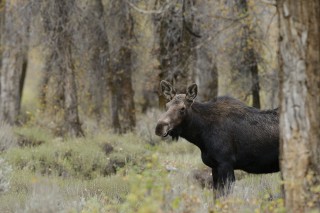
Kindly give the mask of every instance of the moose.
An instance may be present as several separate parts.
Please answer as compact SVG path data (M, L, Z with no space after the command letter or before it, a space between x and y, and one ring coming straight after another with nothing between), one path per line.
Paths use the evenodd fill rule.
M235 181L234 171L239 169L247 172L256 174L271 173L279 171L279 116L278 109L268 110L261 110L247 106L239 100L225 96L215 98L211 101L203 103L195 102L198 90L197 84L193 84L187 88L186 94L177 94L172 85L168 82L163 80L160 84L161 90L164 96L168 101L166 105L167 110L160 118L157 123L155 131L156 135L163 137L170 135L173 139L184 138L198 147L201 151L201 156L203 163L212 168L213 188L221 192L233 182Z

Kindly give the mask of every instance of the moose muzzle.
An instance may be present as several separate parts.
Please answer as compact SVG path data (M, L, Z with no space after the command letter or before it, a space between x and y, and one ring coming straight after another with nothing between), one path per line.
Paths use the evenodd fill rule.
M159 120L156 127L155 132L156 135L164 137L168 136L168 135L170 132L170 126L168 122L163 121Z

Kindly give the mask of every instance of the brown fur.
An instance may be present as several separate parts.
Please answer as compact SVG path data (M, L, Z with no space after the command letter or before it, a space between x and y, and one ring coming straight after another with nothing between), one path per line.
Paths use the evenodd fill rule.
M160 118L157 124L156 131L157 135L165 137L169 134L174 139L182 137L199 147L203 162L212 169L213 184L215 188L219 188L224 187L225 183L235 181L234 170L239 169L252 173L258 174L275 172L279 171L279 115L277 109L261 111L262 110L247 106L241 102L231 97L219 97L209 102L201 103L194 101L197 91L196 84L188 88L186 94L170 94L170 91L175 91L166 82L167 95L171 99L167 104L167 111Z

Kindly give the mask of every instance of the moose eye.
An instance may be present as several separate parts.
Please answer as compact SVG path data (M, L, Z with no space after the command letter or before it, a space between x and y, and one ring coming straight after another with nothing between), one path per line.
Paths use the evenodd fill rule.
M185 107L182 107L180 110L181 113L184 113L185 111Z

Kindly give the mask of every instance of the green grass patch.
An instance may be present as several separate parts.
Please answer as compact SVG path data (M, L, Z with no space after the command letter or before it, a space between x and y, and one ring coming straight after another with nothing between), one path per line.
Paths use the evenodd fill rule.
M105 135L89 136L85 138L65 139L55 139L49 134L32 128L28 129L19 129L18 132L26 137L31 138L33 137L46 142L36 147L14 148L8 151L4 156L10 164L18 169L30 171L44 175L53 175L65 177L74 177L84 179L92 179L101 176L109 175L115 173L118 169L123 167L127 164L138 165L143 165L143 161L145 161L148 154L147 146L137 137L132 134L121 136L109 134ZM113 148L112 152L106 153L102 146L109 143Z
M15 130L14 131L18 138L18 142L20 146L24 147L25 146L35 146L40 145L44 143L47 143L53 140L55 138L54 137L51 132L44 128L42 128L31 126L33 127L23 127L15 128Z
M102 151L98 148L93 146L89 146L80 142L81 143L51 143L42 145L34 148L12 149L7 153L6 158L8 159L9 163L19 169L27 170L44 175L53 175L69 177L69 176L86 178L89 179L94 177L101 173L107 161L106 157Z

